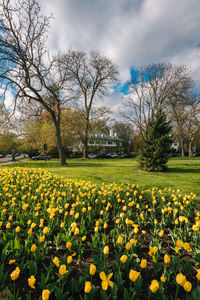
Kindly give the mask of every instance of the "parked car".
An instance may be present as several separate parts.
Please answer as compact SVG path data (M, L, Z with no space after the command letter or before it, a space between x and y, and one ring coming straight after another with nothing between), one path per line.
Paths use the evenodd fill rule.
M8 154L4 157L9 158L13 157L12 156L12 154Z
M115 153L108 153L107 156L107 158L117 158L119 156Z
M51 156L47 155L46 156L44 155L37 155L39 156L34 156L30 159L35 160L46 160L44 159L48 160L51 159Z
M98 153L96 156L97 159L105 158L109 158L107 156L107 154L103 153Z
M88 154L88 158L94 159L95 157L96 159L97 154L96 154L90 153L92 154Z
M123 154L123 155L119 157L121 158L131 158L135 157L131 154Z
M199 157L200 156L200 152L196 152L198 153L194 153L193 156L194 157Z

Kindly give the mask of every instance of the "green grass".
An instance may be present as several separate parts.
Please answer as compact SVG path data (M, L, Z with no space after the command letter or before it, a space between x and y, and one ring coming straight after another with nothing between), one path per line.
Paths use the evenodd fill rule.
M47 163L39 161L33 162L33 160L5 166L9 168L14 166L29 167L40 167L46 169L54 174L56 174L65 178L74 178L86 180L99 184L104 183L110 183L114 182L128 184L136 184L145 189L153 186L157 186L161 188L168 187L166 188L179 189L184 193L195 192L200 198L200 158L171 158L168 163L168 171L163 173L159 172L149 173L138 170L136 159L94 160L68 159L68 165L61 167L58 160L52 160L47 162Z

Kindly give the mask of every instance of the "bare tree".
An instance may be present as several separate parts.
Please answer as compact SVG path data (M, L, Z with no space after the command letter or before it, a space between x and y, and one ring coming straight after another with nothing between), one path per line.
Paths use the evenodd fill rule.
M125 105L129 110L122 114L138 128L143 139L147 138L148 125L156 111L161 108L165 110L168 114L168 116L173 116L173 121L176 122L178 134L182 148L184 143L184 136L182 124L182 120L180 114L180 109L184 103L188 101L188 93L192 86L193 82L190 75L190 70L187 66L181 65L179 66L170 64L159 63L140 68L132 77L131 83L132 95L127 97Z
M55 132L61 165L66 165L65 153L63 148L60 129L61 111L62 106L69 100L67 83L68 79L65 73L60 71L60 67L55 58L50 58L49 54L46 48L47 32L49 25L50 18L42 15L40 6L36 0L1 0L0 5L0 72L1 86L4 91L4 99L6 96L7 91L11 90L15 98L15 108L17 104L22 107L34 102L42 105L51 115L55 128Z
M184 129L186 136L188 140L188 153L189 157L193 157L192 146L194 139L197 133L200 129L200 100L198 96L196 97L191 102L191 103L185 107L184 116Z
M108 91L109 86L115 82L117 78L118 74L118 69L112 62L108 57L102 56L96 52L91 52L89 59L85 53L77 51L69 50L66 54L60 57L60 64L72 81L74 90L77 92L82 100L81 109L84 115L84 131L82 139L83 143L83 158L87 158L88 154L88 136L90 128L90 121L93 105L96 99L101 97L105 95Z
M131 151L131 140L133 136L134 133L132 124L131 123L123 122L115 122L112 127L114 132L117 133L118 139L119 137L122 141L122 145L124 149L124 152L127 153Z

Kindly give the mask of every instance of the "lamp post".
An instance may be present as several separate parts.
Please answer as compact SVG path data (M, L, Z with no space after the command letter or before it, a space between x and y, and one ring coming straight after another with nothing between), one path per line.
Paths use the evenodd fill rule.
M48 149L46 142L44 145L45 158L45 165L46 163L46 155L47 147Z

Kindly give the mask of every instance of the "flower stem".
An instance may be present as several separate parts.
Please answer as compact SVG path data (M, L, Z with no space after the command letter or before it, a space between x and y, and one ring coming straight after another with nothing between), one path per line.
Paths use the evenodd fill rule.
M179 285L177 285L175 297L175 300L177 300L177 297L179 289Z

